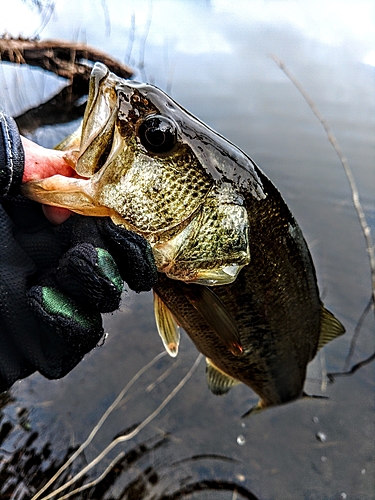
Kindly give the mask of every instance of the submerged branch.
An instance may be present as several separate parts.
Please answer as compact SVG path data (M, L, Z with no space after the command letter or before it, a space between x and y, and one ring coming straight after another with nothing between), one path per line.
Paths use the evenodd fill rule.
M346 376L354 374L357 371L364 366L365 366L375 360L375 352L368 357L359 362L352 366L350 370L342 372L338 372L328 373L327 376L330 382L334 382L335 378L338 377Z
M59 494L83 477L104 458L108 455L108 453L120 443L128 441L133 438L156 417L157 417L164 408L176 395L185 385L197 368L203 356L202 354L199 354L191 368L165 399L160 404L153 412L131 431L114 439L102 452L85 467L68 481L54 491L40 499L43 500L47 500ZM40 497L41 493L45 491L47 487L55 481L55 476L47 485L34 496L32 500L35 500ZM111 406L110 408L117 406L121 399L120 395ZM109 410L104 414L105 416ZM120 394L123 394L124 390Z
M113 469L120 461L126 454L122 451L116 456L102 473L102 474L95 479L85 484L66 494L60 497L59 496L59 500L66 500L72 496L76 495L100 483Z
M124 79L132 76L133 72L130 67L116 60L106 53L84 44L57 40L45 40L41 41L3 36L0 40L0 60L16 64L22 64L43 69L67 80L67 86L49 100L15 118L18 125L23 133L30 132L43 125L69 122L82 116L85 108L85 104L80 103L80 99L88 93L90 75L93 64L98 61L103 63L113 72Z
M80 99L87 91L86 85L82 90L77 89L75 83L62 89L61 91L46 102L34 108L31 108L15 118L17 125L23 135L30 133L40 127L51 125L68 123L82 117L86 106L86 102L79 104ZM79 87L83 86L79 83ZM83 89L84 94L81 93Z
M109 416L118 406L128 391L141 376L159 360L166 355L165 350L154 357L152 360L139 370L125 386L112 403L105 411L84 442L80 446L45 485L33 496L32 500L37 500L58 478L80 454L86 449Z
M349 367L350 363L355 351L356 343L357 340L364 322L368 314L373 306L373 302L372 297L367 304L358 321L355 328L353 336L351 342L349 351L347 357L346 362L345 369L346 371Z

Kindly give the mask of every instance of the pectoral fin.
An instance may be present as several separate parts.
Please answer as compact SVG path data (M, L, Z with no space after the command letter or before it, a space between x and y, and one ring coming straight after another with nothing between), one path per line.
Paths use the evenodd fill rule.
M227 393L233 386L237 385L241 382L231 377L216 367L210 359L206 357L206 373L207 383L209 388L213 394L218 395L222 395Z
M185 296L193 306L203 317L219 338L234 355L238 356L243 353L239 332L235 321L230 314L224 304L216 294L208 287L201 285L187 285L183 287Z
M166 350L170 356L175 357L177 356L180 338L180 334L179 327L171 312L167 306L157 294L154 290L153 294L154 296L154 313L158 332L162 340Z
M335 317L335 316L322 305L321 308L321 326L320 335L318 343L318 350L320 349L332 340L345 333L345 329L341 323Z

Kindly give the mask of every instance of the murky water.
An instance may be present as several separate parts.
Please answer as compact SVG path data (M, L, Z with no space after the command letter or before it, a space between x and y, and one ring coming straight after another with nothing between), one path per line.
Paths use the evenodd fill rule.
M353 170L369 225L375 233L375 190L374 149L375 115L374 73L368 40L374 21L371 2L319 3L318 13L306 2L238 2L232 7L223 2L140 2L136 9L131 2L86 2L79 14L71 2L57 3L55 14L42 33L42 37L83 40L135 65L144 60L144 69L135 76L140 80L145 78L168 90L176 100L247 152L279 188L301 226L313 254L324 303L344 324L348 333L325 347L310 365L305 392L326 395L328 399L303 400L260 413L242 421L241 416L258 399L246 386L238 386L222 397L214 397L206 387L203 361L177 396L134 439L118 446L118 451L127 450L148 440L168 436L166 444L149 450L122 475L110 498L128 498L119 494L149 466L158 476L142 475L149 493L139 492L139 498L168 494L193 481L213 479L238 483L262 500L309 499L348 499L369 500L375 498L375 475L374 362L330 385L325 373L342 371L356 324L371 295L370 271L364 241L345 174L320 124L292 84L270 58L271 53L284 60L312 97L332 127ZM3 421L18 422L18 409L23 407L23 430L17 426L1 445L7 452L22 445L33 430L40 434L32 447L51 442L52 456L61 458L70 446L81 444L104 411L135 373L163 349L154 324L151 294L125 294L120 312L105 317L108 339L63 380L50 382L36 374L15 386L10 395L15 399L4 408ZM88 463L119 433L149 416L184 376L198 355L187 335L183 336L177 361L164 357L135 384L117 410L111 415L84 454ZM32 99L25 91L31 70L21 76L1 66L0 90L5 110L9 105L14 112ZM360 332L351 365L370 355L375 350L374 317L370 312ZM49 147L67 133L66 127L36 131L34 139ZM237 492L194 492L190 498L247 498L239 486ZM33 74L36 96L56 85ZM129 27L135 11L135 41L131 47ZM9 15L8 29L18 23ZM171 370L161 381L157 379L167 370ZM39 26L35 13L34 25Z

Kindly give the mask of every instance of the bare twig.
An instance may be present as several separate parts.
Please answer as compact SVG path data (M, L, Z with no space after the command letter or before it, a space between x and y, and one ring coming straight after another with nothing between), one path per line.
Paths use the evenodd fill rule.
M128 391L141 376L167 353L163 351L156 356L147 364L133 376L133 378L129 381L110 406L106 410L87 438L67 461L43 487L33 496L32 500L37 500L56 480L69 466L86 448L91 442L108 417L118 406L124 396Z
M146 23L143 34L140 40L139 55L139 61L138 65L141 75L143 81L147 82L147 77L145 69L145 53L146 43L150 28L152 20L153 7L152 0L149 0L148 5L148 13Z
M372 289L372 300L375 304L375 253L370 228L367 223L365 215L360 201L358 189L351 169L347 159L344 155L340 146L327 121L314 102L302 85L288 69L284 63L273 55L272 57L275 62L289 79L295 86L307 103L325 130L328 140L332 145L342 165L349 183L352 194L352 200L360 222L366 245L366 249L369 257L371 273Z
M41 23L39 27L34 31L33 38L39 37L39 35L48 24L55 10L55 0L48 0L42 3L38 0L31 2L36 5L39 11L41 18Z
M354 354L357 339L358 339L361 329L366 318L372 307L373 304L372 297L367 304L358 321L355 328L353 336L351 340L350 348L346 359L346 364L344 369L347 370L349 367L352 358Z
M107 1L105 0L101 0L101 3L104 17L105 21L106 31L106 36L109 37L110 37L111 33L111 24L109 11Z
M370 307L374 308L375 300L375 254L374 245L372 240L370 227L367 223L365 214L360 201L359 192L351 169L347 159L344 155L342 150L327 121L305 89L292 73L288 69L284 63L275 56L270 56L294 85L305 100L325 130L327 137L334 149L341 163L350 186L353 204L357 213L365 241L367 254L368 254L370 267L372 288ZM345 373L353 373L361 367L369 363L375 359L375 351L371 356L352 367L350 371ZM351 349L348 356L352 355L358 334L354 334ZM327 377L332 381L335 375L342 375L343 373L338 374L334 373L330 373ZM367 314L367 306L359 321L361 325L362 316Z
M331 383L334 382L335 378L344 376L348 376L353 374L357 371L364 366L365 366L375 360L375 352L368 357L359 362L352 366L350 370L342 372L338 372L328 373L327 375L328 379Z
M0 38L0 60L5 61L39 67L45 70L50 71L58 75L71 81L75 78L79 77L85 80L90 79L91 67L84 61L89 61L93 62L100 61L109 67L108 68L122 78L128 78L134 73L128 66L116 60L104 52L82 43L78 43L59 40L33 40L4 36Z
M102 474L95 479L85 484L66 494L59 498L59 500L66 500L72 496L77 494L96 485L102 481L105 477L117 464L126 454L122 451L116 457L108 466L103 472Z
M156 409L145 419L130 432L124 435L120 435L109 444L100 454L78 473L67 482L57 489L44 497L40 500L47 500L59 494L78 480L94 467L114 448L120 443L128 441L133 438L156 417L184 386L194 373L204 355L199 354L194 363L188 372ZM32 500L36 500L40 495L39 491L38 496L34 496ZM45 486L43 491L45 491Z
M135 21L135 13L133 10L131 17L131 27L128 38L128 43L125 56L124 59L127 64L130 64L131 56L133 48L135 37L136 28Z

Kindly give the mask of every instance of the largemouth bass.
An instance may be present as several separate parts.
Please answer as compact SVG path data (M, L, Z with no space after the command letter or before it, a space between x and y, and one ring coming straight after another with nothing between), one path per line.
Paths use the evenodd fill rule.
M67 208L83 215L109 216L117 223L144 236L151 244L160 277L154 289L155 317L159 333L168 352L173 356L177 355L179 340L179 325L184 328L196 346L207 357L207 381L212 393L223 394L241 381L260 395L259 408L285 403L302 396L307 366L322 345L345 332L340 322L321 305L313 262L302 232L276 187L247 155L185 110L157 87L122 79L111 73L98 62L92 72L88 101L81 131L60 145L78 174L76 179L57 176L24 184L23 194L41 203Z

